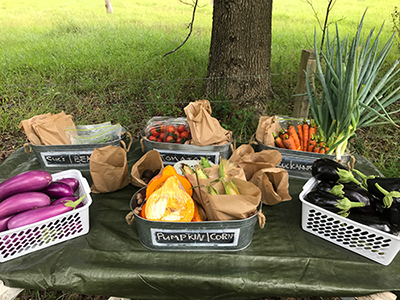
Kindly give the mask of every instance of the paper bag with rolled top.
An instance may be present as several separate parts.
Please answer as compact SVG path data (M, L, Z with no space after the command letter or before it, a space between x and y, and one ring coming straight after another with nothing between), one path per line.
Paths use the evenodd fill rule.
M124 142L122 140L123 147L111 145L100 148L95 148L90 157L90 172L93 182L90 190L94 193L106 193L115 191L126 187L129 183L128 169L127 154L127 150Z
M139 187L143 187L148 184L142 176L146 170L150 170L156 176L163 167L163 162L160 153L156 150L149 150L132 166L131 173L130 183L135 186Z
M198 146L216 145L220 145L228 143L233 140L233 136L231 131L226 130L222 127L217 119L211 116L212 111L210 104L208 100L198 100L198 101L189 103L184 109L185 113L187 117L187 121L190 128L191 134L191 144Z
M239 193L238 195L228 195L221 180L211 179L205 179L197 178L195 175L187 177L194 187L193 199L199 203L205 211L207 216L207 220L212 221L221 221L247 219L258 212L257 208L261 200L261 190L252 183L236 178L225 178L224 180L228 183L232 180L238 189ZM215 190L213 194L210 193L208 186L212 186Z
M275 142L274 138L273 133L278 133L281 127L281 126L274 116L271 117L267 116L262 116L259 120L258 126L256 132L256 137L257 141L271 147L275 147Z
M53 114L49 113L46 114L37 115L31 118L24 120L20 121L19 127L23 133L25 133L26 136L29 141L32 145L44 145L34 129L34 124L40 120L51 116Z
M40 138L44 146L45 145L70 145L70 140L65 131L66 128L75 126L71 115L66 115L64 111L60 112L62 113L52 115L48 117L41 119L34 123L34 129L37 134Z
M286 201L291 200L292 198L289 193L289 176L287 170L280 168L274 167L272 168L268 168L262 169L256 172L252 177L250 181L260 188L262 195L262 200L263 204L270 205L274 205Z
M249 144L244 144L239 147L234 151L229 159L229 161L237 164L243 169L246 176L246 180L250 180L255 173L260 170L266 168L275 167L282 161L282 156L280 152L276 150L263 150L259 152L255 152L253 148Z

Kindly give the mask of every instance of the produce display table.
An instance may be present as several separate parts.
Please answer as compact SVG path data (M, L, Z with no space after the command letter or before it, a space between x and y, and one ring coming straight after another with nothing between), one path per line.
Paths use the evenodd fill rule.
M357 254L301 230L301 204L298 197L307 178L290 178L290 193L293 199L271 207L263 206L263 212L266 217L266 226L262 229L256 224L252 244L242 251L230 252L160 252L148 250L141 245L135 225L129 226L124 218L130 211L130 197L139 189L131 185L119 191L105 194L92 194L93 203L90 207L90 230L87 234L0 264L0 279L9 287L43 290L61 290L79 293L140 299L259 299L263 297L282 296L304 297L309 296L361 296L387 291L400 291L400 254L386 267ZM34 154L26 154L23 149L18 149L0 165L0 182L24 171L41 168ZM368 161L356 155L356 167L369 175L379 173ZM128 155L130 166L142 156L140 142L135 140ZM82 172L90 183L90 172Z

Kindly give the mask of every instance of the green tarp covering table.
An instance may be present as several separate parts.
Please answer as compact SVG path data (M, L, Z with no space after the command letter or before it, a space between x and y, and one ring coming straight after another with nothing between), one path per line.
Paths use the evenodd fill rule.
M130 197L139 189L131 185L119 191L105 194L91 194L93 202L90 208L90 230L87 234L0 264L0 278L9 287L43 290L60 290L86 294L123 297L137 299L257 299L264 297L281 296L303 297L310 296L361 296L385 291L400 292L400 254L389 265L385 266L303 231L301 227L301 203L298 197L307 178L290 178L290 193L293 200L269 207L263 206L263 212L266 217L266 226L262 229L256 224L251 246L243 250L231 252L160 252L148 250L140 243L135 225L129 226L124 218L130 211ZM41 168L34 154L26 154L23 149L18 149L0 165L0 182L24 171ZM127 158L131 167L143 154L139 141L134 141ZM357 167L369 174L376 174L377 170L366 160L356 156ZM90 183L90 172L82 172Z

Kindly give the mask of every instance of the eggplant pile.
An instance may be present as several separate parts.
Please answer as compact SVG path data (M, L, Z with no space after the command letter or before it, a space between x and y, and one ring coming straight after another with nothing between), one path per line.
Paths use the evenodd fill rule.
M305 196L305 200L313 204L335 213L353 220L360 223L385 232L397 235L400 231L400 178L385 178L374 176L367 176L355 169L350 170L345 166L333 160L325 158L315 160L312 166L312 176L318 180L318 184ZM361 182L355 177L359 177Z
M74 178L65 178L57 180L53 180L51 174L43 170L32 170L13 176L0 184L0 232L17 228L44 220L61 214L70 211L83 205L82 202L86 195L80 198L74 195L79 186L79 181Z

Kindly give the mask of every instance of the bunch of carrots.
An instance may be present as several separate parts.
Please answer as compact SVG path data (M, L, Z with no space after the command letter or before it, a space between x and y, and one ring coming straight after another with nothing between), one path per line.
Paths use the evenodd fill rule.
M279 134L273 133L274 138L276 146L281 148L293 150L325 154L329 151L329 147L327 146L325 142L320 139L317 133L317 126L314 120L311 120L309 124L305 118L302 123L295 126L289 122L286 129L281 128Z

